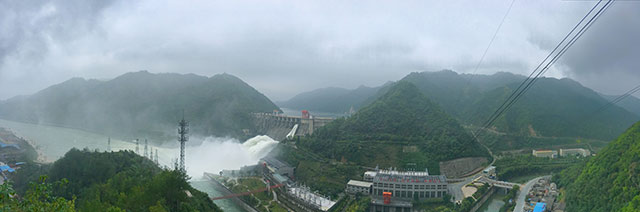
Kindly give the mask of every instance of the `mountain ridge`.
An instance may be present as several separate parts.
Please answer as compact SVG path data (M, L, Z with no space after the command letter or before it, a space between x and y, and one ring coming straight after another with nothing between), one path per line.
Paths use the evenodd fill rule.
M517 103L494 123L491 127L500 132L529 136L534 132L539 135L551 137L558 136L582 137L609 140L621 133L631 124L640 119L640 116L616 106L610 108L595 117L589 117L596 109L609 102L596 92L569 78L556 79L543 77L526 92ZM444 110L462 123L469 126L478 126L483 124L489 117L526 77L506 72L500 72L490 75L459 74L450 70L445 70L436 72L412 72L398 81L410 81L428 97L442 106ZM384 94L389 85L374 87L378 91L365 97L360 97L361 102L353 105L365 106L371 103ZM337 108L346 108L338 113L346 112L347 105L342 105L338 102L328 99L317 98L317 101L338 104ZM562 120L558 117L564 117L569 119ZM307 98L314 98L307 93ZM514 123L513 127L506 123ZM568 129L566 133L561 129ZM546 95L537 95L542 92ZM602 122L608 124L598 124Z
M30 123L44 124L82 129L123 138L138 137L148 137L159 139L173 140L175 124L181 117L183 110L187 119L193 123L192 128L194 133L204 135L244 137L243 129L252 129L249 119L249 112L270 112L279 108L261 93L237 77L227 74L219 74L209 77L199 76L194 74L154 73L141 71L127 73L106 81L73 78L59 84L53 85L29 96L16 97L0 102L0 118Z

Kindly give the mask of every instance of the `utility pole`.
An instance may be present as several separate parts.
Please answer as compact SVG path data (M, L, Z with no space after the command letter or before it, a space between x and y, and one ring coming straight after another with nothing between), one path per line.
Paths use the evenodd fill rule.
M145 139L144 152L144 157L147 157L148 159L148 143L147 139Z
M139 154L139 139L136 139L136 146L135 150L136 154Z
M156 148L155 153L155 160L154 160L157 165L159 164L158 159L158 151Z
M179 127L178 131L179 135L180 148L179 169L184 173L186 173L185 162L185 145L186 141L188 141L189 124L184 118L184 110L183 112L183 117L181 121L179 123Z
M111 152L111 141L110 137L108 137L108 141L107 152Z

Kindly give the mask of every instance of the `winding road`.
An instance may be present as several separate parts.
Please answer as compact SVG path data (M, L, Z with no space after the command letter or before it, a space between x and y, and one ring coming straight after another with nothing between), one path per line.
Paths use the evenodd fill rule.
M525 200L527 195L531 189L534 184L540 179L545 178L551 178L551 175L544 175L546 176L541 176L533 179L527 182L524 187L521 188L516 201L516 205L514 211L515 212L521 212L525 211L523 209L525 205Z

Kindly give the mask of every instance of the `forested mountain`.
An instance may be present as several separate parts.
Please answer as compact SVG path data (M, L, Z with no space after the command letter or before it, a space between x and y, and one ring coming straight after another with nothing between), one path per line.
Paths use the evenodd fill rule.
M371 104L364 107L351 117L338 119L318 130L306 145L313 151L333 159L350 161L362 165L370 166L413 168L421 169L428 168L433 173L437 173L439 161L463 157L480 156L488 156L487 152L459 125L457 121L448 115L436 104L423 95L416 86L409 82L401 81L391 86L384 94ZM411 167L406 166L411 163Z
M531 88L517 103L492 125L499 131L531 136L560 137L578 137L593 138L605 140L613 139L629 126L640 119L637 115L617 106L613 106L601 112L593 113L609 102L594 91L581 85L577 82L569 79L541 78ZM509 85L486 92L462 113L462 117L466 118L466 122L478 125L485 121L505 100L520 83Z
M469 98L469 97L487 90L503 86L523 80L524 76L516 75L502 71L492 75L479 75L461 74L448 70L434 72L415 72L405 76L402 80L408 81L413 83L417 86L430 98L442 105L447 111L449 107L443 103L451 102L451 99ZM288 100L278 103L278 106L295 109L304 109L315 110L324 112L343 113L348 112L351 106L358 109L374 101L388 89L394 83L388 82L383 85L374 87L369 87L361 86L355 89L333 88L334 87L322 88L299 94ZM458 104L458 99L453 103ZM456 110L451 110L450 112L456 112Z
M597 114L592 113L609 101L594 91L581 85L577 82L569 79L540 78L514 106L493 124L492 128L498 131L522 136L547 137L578 137L608 140L614 138L630 125L636 121L640 120L640 116L617 106L611 107L604 111ZM429 72L411 73L399 81L413 82L425 96L442 106L443 110L464 124L477 126L482 125L519 85L526 77L503 72L490 75L481 75L459 74L449 70L445 70L437 72ZM386 85L376 88L380 91L365 98L363 93L357 100L363 100L360 104L354 103L349 104L365 106L374 101L387 90L391 87ZM347 106L320 96L306 95L307 98L334 104L338 108L348 108ZM626 108L634 108L632 105Z
M379 87L371 87L361 86L353 90L342 88L337 88L333 87L317 89L312 91L301 93L286 101L280 102L277 104L281 107L294 109L326 112L337 113L345 113L349 112L351 108L357 109L361 107L364 101L378 92Z
M51 180L55 181L64 179L68 180L68 184L56 189L54 193L67 199L77 198L75 202L78 211L117 211L121 209L127 211L221 211L208 197L208 195L191 187L186 180L186 176L179 171L165 170L158 168L153 162L130 151L112 152L92 152L85 150L72 149L62 158L56 161L52 166L48 174Z
M640 116L640 99L632 95L631 95L618 102L616 105L617 105L639 116ZM619 97L619 95L609 95L601 94L602 97L610 101L615 99Z
M211 77L207 77L190 74L154 74L144 71L128 73L108 81L88 80L77 78L50 87L30 96L17 97L0 102L0 118L24 122L48 124L83 129L114 136L148 136L158 138L166 137L173 140L176 124L181 118L183 110L185 116L192 124L192 132L198 134L224 136L242 136L242 129L252 129L249 119L249 112L270 112L278 108L265 96L238 78L228 74L219 74Z
M566 200L567 206L567 211L640 211L640 122L638 122L621 135L595 156L588 161L586 165L581 165L565 170L554 178L560 185L567 188Z

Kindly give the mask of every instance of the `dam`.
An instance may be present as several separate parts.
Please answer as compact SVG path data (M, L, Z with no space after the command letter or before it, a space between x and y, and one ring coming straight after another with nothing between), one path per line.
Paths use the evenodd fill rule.
M307 111L303 110L300 116L285 115L277 112L269 113L252 113L251 116L257 134L267 135L275 140L282 140L299 136L311 135L317 129L336 119L332 117L316 117L312 115Z

